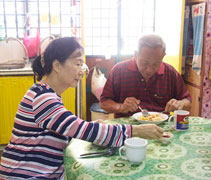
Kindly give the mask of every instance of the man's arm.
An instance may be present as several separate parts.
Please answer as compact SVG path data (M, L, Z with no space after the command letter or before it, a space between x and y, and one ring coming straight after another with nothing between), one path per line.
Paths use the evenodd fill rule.
M175 69L171 71L171 73L174 85L174 97L168 101L165 107L165 110L166 112L170 112L176 110L188 110L188 112L191 108L191 98L190 94L187 89L181 75L175 70Z
M106 100L102 101L104 102L100 102L100 104L101 108L105 110L110 113L120 113L121 103L118 103L110 99Z
M100 102L100 106L105 110L110 113L124 113L133 112L137 111L138 105L140 104L140 100L138 100L134 97L129 97L125 99L123 103L118 103L110 99L105 100Z

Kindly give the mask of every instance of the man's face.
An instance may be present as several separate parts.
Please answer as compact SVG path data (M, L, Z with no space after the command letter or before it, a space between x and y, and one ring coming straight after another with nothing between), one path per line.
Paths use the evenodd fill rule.
M149 80L159 69L162 62L163 58L165 55L165 54L162 48L161 47L153 48L147 47L143 47L139 53L136 53L135 57L136 59L136 63L139 71L145 79L145 80Z

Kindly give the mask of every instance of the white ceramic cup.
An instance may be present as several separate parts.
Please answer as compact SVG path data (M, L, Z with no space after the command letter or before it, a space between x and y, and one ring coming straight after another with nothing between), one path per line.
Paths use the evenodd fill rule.
M169 117L168 122L170 128L180 131L187 130L189 127L189 122L188 118L189 114L189 111L183 110L175 110L174 113L174 115ZM171 121L173 118L174 123L171 123Z
M124 146L120 147L119 152L120 156L122 159L127 160L134 163L139 163L143 161L145 159L147 147L148 141L145 139L140 138L136 137L132 137L134 138L129 138L124 141ZM125 151L125 155L122 154L122 151Z

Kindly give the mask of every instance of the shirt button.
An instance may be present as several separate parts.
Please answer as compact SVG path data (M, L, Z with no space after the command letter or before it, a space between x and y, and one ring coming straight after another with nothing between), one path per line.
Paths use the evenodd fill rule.
M148 88L143 89L146 91L147 89Z
M144 79L141 79L142 82L144 82Z

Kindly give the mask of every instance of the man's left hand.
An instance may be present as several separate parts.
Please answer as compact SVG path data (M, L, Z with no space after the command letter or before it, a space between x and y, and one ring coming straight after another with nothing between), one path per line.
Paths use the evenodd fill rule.
M187 99L179 100L174 99L170 99L166 105L165 110L167 112L171 112L175 110L182 110L180 109L186 110L190 110L191 106L191 102Z

